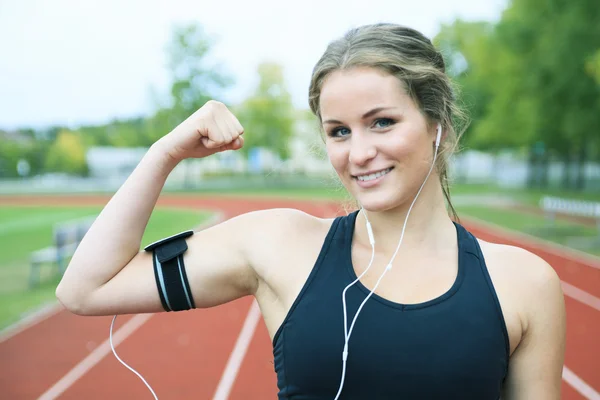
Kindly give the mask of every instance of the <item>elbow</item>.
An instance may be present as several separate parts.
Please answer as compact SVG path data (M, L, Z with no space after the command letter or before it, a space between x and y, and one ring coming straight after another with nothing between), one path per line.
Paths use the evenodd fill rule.
M77 294L78 291L68 287L61 281L57 287L55 291L55 295L57 299L65 309L74 314L82 316L86 316L91 315L89 310L86 306L86 302L84 296Z

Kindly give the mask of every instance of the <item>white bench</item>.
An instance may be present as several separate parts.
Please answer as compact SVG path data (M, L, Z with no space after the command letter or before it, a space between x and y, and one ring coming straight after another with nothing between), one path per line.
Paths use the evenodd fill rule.
M562 198L548 196L544 196L540 201L540 205L548 221L552 223L554 222L557 214L562 214L581 217L584 217L596 220L599 235L600 237L600 202L596 202L566 199Z
M41 269L43 265L50 264L55 266L57 275L61 277L66 268L69 259L74 253L77 247L95 220L95 215L74 220L58 223L53 228L53 245L34 251L30 256L30 268L29 287L35 287L40 283L41 277Z

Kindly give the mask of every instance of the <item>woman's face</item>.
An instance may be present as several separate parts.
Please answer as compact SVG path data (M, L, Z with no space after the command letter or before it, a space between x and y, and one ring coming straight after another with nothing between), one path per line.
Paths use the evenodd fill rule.
M320 108L326 140L326 147L330 161L345 187L365 209L373 211L389 210L413 199L431 167L435 137L433 129L429 132L426 120L396 77L375 69L365 67L334 72L326 78L321 91Z

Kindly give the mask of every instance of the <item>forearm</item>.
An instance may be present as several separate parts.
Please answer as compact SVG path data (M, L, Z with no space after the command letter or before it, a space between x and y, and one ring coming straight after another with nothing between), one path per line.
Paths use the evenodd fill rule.
M61 301L69 299L79 299L107 282L126 266L129 261L139 252L142 237L161 191L169 174L176 164L161 147L160 142L156 142L150 149L126 181L105 206L79 245L57 289L57 295Z

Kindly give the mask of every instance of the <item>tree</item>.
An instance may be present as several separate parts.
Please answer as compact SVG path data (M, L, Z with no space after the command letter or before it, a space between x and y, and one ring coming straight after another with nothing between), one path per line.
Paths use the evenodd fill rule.
M2 140L2 146L0 146L0 177L18 177L17 168L17 163L21 157L22 151L22 145L15 141L8 140L8 139L1 136L3 136L0 132L0 140Z
M146 145L145 135L143 131L144 121L142 118L129 118L131 119L121 120L116 119L106 126L106 134L110 145L116 147L136 147Z
M592 156L600 154L600 137L597 133L600 122L600 54L600 9L595 0L511 0L498 23L490 24L480 22L466 23L459 20L450 25L444 26L435 40L446 54L449 70L461 86L474 121L465 138L470 146L487 150L505 147L528 148L531 161L543 167L530 170L543 172L539 177L532 176L529 182L547 183L547 165L551 154L562 158L567 165L576 160L578 172L574 187L583 188L583 163ZM565 185L570 185L569 174L565 174Z
M529 117L529 127L532 132L531 143L543 143L545 147L564 160L566 166L573 160L578 164L578 172L574 187L583 189L583 165L592 151L596 151L600 145L600 136L596 133L600 122L600 88L589 74L585 73L587 63L600 45L600 9L595 0L581 0L574 2L567 0L513 0L504 13L497 29L499 43L513 54L519 65L517 74L507 71L512 74L513 85L503 89L513 101L502 110L507 111L516 109L525 110ZM574 186L569 181L569 174L565 173L565 186Z
M586 63L586 71L590 76L594 78L600 86L600 49L598 49L588 60Z
M11 133L0 130L0 177L12 178L20 176L18 165L22 162L28 166L26 175L29 176L39 173L42 167L41 162L47 146L44 141L39 141L35 139L35 131L31 129L21 129Z
M461 99L468 111L471 122L463 140L468 147L489 151L518 147L528 144L531 140L531 131L528 127L530 116L527 100L523 99L523 107L511 110L510 118L506 118L506 111L514 102L513 95L522 88L512 76L521 74L522 64L498 39L495 25L489 22L466 22L459 19L448 25L444 25L433 41L441 50L444 55L449 75L458 83L461 90Z
M271 62L264 62L258 66L259 82L254 94L243 102L236 111L241 123L244 127L245 131L249 132L248 141L243 149L247 153L251 147L264 147L270 149L282 158L287 158L289 154L288 144L293 132L294 112L291 96L287 90L284 79L283 69L281 65Z
M173 30L172 36L166 48L167 54L168 67L171 83L169 94L165 100L158 92L153 91L153 97L156 104L156 110L152 116L144 121L142 125L142 142L150 145L169 132L176 126L211 99L219 99L221 91L233 83L232 78L224 72L224 67L211 62L211 49L216 43L215 39L207 35L201 25L195 24L177 25Z
M46 172L63 172L76 175L85 175L88 171L85 155L85 148L80 134L62 129L58 134L56 141L50 147L47 154L45 165Z
M466 146L482 150L495 150L502 147L510 147L518 144L519 135L498 135L488 129L482 129L481 124L489 110L489 105L494 97L494 80L489 78L494 75L494 64L490 63L493 51L495 60L499 57L493 46L494 25L490 22L468 22L457 19L451 24L443 25L433 41L436 46L441 50L445 60L447 73L453 78L460 88L460 99L462 104L467 110L471 122L463 138L463 142Z
M175 124L186 118L205 104L208 100L217 99L222 89L233 83L232 78L222 72L223 67L209 64L211 47L215 44L215 40L207 35L201 25L195 24L175 26L172 38L167 48L168 52L168 66L172 80L170 93L171 97L171 114Z

